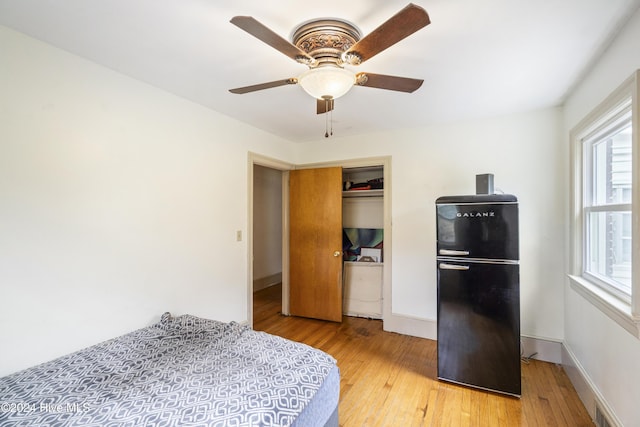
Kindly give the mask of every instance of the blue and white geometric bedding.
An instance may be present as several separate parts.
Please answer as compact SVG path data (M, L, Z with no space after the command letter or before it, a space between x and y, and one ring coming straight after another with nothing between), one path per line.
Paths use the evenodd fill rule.
M166 312L158 323L37 366L0 378L0 426L97 426L289 426L307 408L330 373L337 371L335 359L320 350L232 323L224 323L188 315L173 317ZM328 399L337 408L338 393Z

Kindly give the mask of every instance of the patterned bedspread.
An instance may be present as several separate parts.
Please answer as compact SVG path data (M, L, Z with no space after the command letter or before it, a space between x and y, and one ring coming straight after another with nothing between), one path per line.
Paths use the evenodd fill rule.
M232 323L224 323L188 315L173 317L166 312L156 324L0 379L0 426L253 426L268 425L289 426L309 404L336 362L331 356L314 348Z

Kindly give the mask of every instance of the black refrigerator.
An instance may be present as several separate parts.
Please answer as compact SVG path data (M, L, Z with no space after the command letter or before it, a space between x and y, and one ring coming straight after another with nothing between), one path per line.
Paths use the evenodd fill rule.
M482 389L515 396L521 396L520 342L518 203L516 196L501 194L457 196L440 197L436 200L437 222L437 292L437 362L439 379Z

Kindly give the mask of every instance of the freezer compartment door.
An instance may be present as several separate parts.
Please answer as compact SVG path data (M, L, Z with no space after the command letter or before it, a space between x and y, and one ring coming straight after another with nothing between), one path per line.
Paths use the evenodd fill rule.
M519 273L519 265L513 264L469 263L452 261L438 261L438 306L437 339L438 377L445 380L517 396L521 395Z
M510 203L471 203L449 204L436 204L437 216L437 244L438 256L462 256L475 259L494 259L519 260L518 217L518 205L515 201Z

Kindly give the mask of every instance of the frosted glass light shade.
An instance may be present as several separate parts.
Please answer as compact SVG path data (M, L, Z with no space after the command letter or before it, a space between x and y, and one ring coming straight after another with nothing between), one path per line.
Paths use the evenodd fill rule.
M346 94L355 83L355 74L348 70L335 66L322 66L307 70L298 77L298 83L306 92L315 98L320 99L330 98L335 99Z

